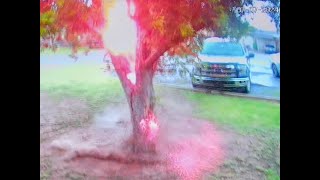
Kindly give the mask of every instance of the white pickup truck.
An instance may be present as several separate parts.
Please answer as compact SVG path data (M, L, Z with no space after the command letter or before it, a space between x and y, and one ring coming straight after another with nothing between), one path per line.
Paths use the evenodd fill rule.
M212 38L208 38L204 42L203 50L199 54L200 63L197 63L194 67L191 75L192 83L193 87L197 87L201 86L210 87L221 88L225 89L230 88L240 89L243 93L249 93L251 89L251 79L250 62L250 58L254 57L254 54L245 52L246 51L240 43L233 42L227 41L217 41Z

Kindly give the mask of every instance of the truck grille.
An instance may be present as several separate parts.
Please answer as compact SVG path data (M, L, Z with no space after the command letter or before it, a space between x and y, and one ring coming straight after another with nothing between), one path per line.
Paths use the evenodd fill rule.
M213 85L214 86L219 86L224 87L222 86L226 84L231 85L236 83L232 81L219 81L207 80L203 80L204 83Z
M211 77L221 78L226 77L237 77L236 65L234 64L227 64L209 63L211 64L207 64L203 67L201 71L201 75ZM228 67L226 66L231 66L230 65L234 67Z

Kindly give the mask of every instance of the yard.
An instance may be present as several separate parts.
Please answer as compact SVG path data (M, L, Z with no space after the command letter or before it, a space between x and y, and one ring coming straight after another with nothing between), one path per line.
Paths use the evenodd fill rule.
M175 116L186 116L205 121L209 121L216 125L223 135L226 153L226 157L223 163L217 171L208 175L206 179L238 179L236 180L259 179L276 180L280 178L280 104L271 102L216 95L205 94L167 88L162 86L155 86L157 101L157 108L160 109L165 107L175 109ZM93 179L87 175L69 171L66 169L59 171L55 169L52 161L43 148L46 144L50 143L53 139L66 133L80 128L84 128L94 123L96 115L105 113L105 108L108 106L127 108L125 97L118 79L108 76L103 72L102 67L93 65L88 66L80 65L68 66L41 66L40 83L40 94L41 98L40 105L41 110L40 114L41 132L41 157L40 161L41 179L53 179L57 177L65 179Z

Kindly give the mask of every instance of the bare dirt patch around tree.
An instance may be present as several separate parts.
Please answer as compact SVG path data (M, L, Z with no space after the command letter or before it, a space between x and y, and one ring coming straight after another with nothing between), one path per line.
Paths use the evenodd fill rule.
M216 169L222 161L223 155L219 134L211 123L204 121L183 118L183 119L172 116L169 118L170 111L165 115L159 117L161 124L157 142L156 153L132 153L130 145L128 143L131 133L131 124L128 119L129 115L125 108L121 105L118 107L114 106L107 107L107 112L98 115L90 126L87 126L70 129L65 133L59 134L47 141L43 147L46 155L51 163L50 178L57 179L62 179L67 178L67 174L73 173L84 174L86 178L118 179L120 177L123 179L193 179L201 178L204 173L208 173ZM48 97L45 101L50 101ZM70 100L69 103L76 102ZM53 105L49 107L54 109Z
M40 179L189 179L265 179L264 169L278 166L276 162L277 156L266 156L266 149L268 138L263 139L253 136L242 135L230 129L218 128L206 121L202 120L191 119L192 106L180 98L163 97L157 109L157 113L162 115L160 119L162 129L160 134L157 154L145 154L141 155L131 154L127 144L131 131L129 116L125 102L122 104L109 106L103 114L93 115L85 102L70 98L58 101L45 94L41 94L40 109L41 142L40 151ZM278 152L271 147L270 152ZM181 105L177 110L176 106L177 103ZM207 172L203 177L198 175Z
M40 132L41 136L39 140L44 141L51 138L68 131L74 128L81 127L88 123L90 115L90 110L86 103L77 99L69 98L59 101L55 100L51 98L46 94L40 92Z

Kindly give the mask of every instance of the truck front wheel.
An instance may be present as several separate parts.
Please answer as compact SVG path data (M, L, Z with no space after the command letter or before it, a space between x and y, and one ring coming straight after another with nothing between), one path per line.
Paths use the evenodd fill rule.
M243 89L242 92L245 93L250 93L251 91L251 80L249 80L247 84Z

